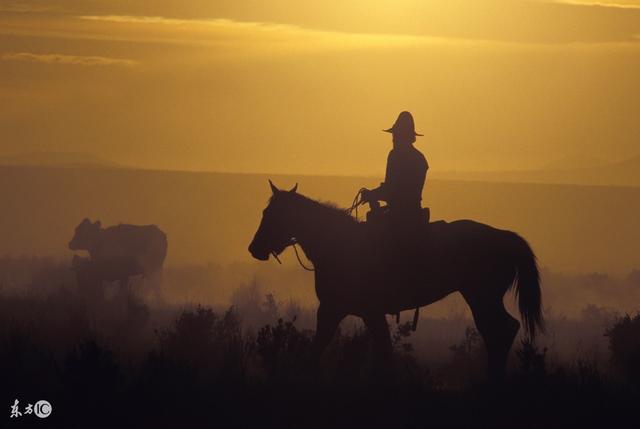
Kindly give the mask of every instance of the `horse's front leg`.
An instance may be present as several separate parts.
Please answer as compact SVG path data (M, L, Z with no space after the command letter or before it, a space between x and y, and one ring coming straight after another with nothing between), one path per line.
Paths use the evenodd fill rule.
M393 349L388 325L384 313L380 313L378 314L369 314L364 316L363 319L368 330L374 342L374 361L379 369L386 369L390 368L392 361L392 355Z
M320 303L317 312L317 326L312 349L314 361L318 361L323 352L332 339L340 323L345 316L345 313L339 310L336 306L326 303Z

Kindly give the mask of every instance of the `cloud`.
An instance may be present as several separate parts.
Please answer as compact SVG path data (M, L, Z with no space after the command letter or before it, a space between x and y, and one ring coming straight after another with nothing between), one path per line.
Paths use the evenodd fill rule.
M75 16L59 16L41 20L23 19L0 22L0 34L57 39L91 40L107 42L131 42L149 44L167 44L214 48L217 54L226 53L244 55L250 52L272 54L283 53L328 51L442 44L448 43L465 44L477 44L485 41L468 39L456 39L418 35L362 33L311 29L295 25L265 22L239 21L228 19L183 19L155 16L99 15Z
M253 9L230 4L223 8L218 1L212 9L191 8L202 12L202 17L169 8L166 3L152 11L134 9L135 2L106 3L98 0L88 4L102 8L73 8L73 12L40 14L0 15L0 33L18 36L197 45L205 46L218 45L260 46L273 54L274 48L299 51L310 51L427 44L486 42L531 44L614 43L638 43L634 37L640 25L640 2L596 0L541 0L533 1L497 0L442 2L432 3L401 0L398 7L391 8L385 0L371 0L370 13L364 14L354 3L331 0L313 5L302 4L288 0L278 0L287 7ZM193 4L194 0L186 0L185 4Z
M640 9L640 4L632 3L623 3L607 2L599 1L577 0L556 0L555 3L559 3L578 6L591 6L607 8L630 9Z
M0 32L6 34L12 29L25 36L65 37L74 30L73 37L80 38L79 29L86 38L109 40L125 40L117 28L114 32L88 28L73 24L52 27L50 20L64 20L69 24L75 15L96 18L85 23L111 22L114 26L138 25L148 30L153 25L194 27L200 24L219 27L224 23L256 25L262 30L295 28L318 32L362 35L438 37L444 39L479 40L536 44L601 43L636 42L633 37L640 25L640 0L457 0L453 1L379 0L358 1L328 0L321 2L303 2L291 0L252 1L250 6L236 0L185 0L178 2L166 0L151 2L144 0L115 1L111 0L61 0L56 2L54 13L42 13L29 28L17 28L15 14L6 22L0 22ZM0 1L14 9L33 10L50 7L51 0ZM129 28L127 32L150 39L150 35L144 35Z
M436 36L424 34L414 34L367 32L351 32L336 30L321 30L297 25L265 22L240 21L229 19L185 19L156 16L103 15L88 15L76 17L81 20L106 25L100 29L105 34L110 34L113 40L126 40L138 42L167 43L201 46L234 47L230 50L244 47L253 49L253 54L261 51L269 54L303 52L353 50L379 48L396 48L433 46L508 47L520 49L528 47L533 48L561 46L557 44L540 43L535 41L524 42L501 39L474 37ZM104 38L94 31L88 36L94 38Z
M0 59L7 61L15 61L36 62L50 64L81 65L79 66L122 66L131 67L138 64L138 62L128 59L113 58L98 56L84 56L53 54L36 54L23 52L21 53L9 53L0 55Z
M271 53L278 51L289 53L295 51L339 50L382 47L416 46L428 44L459 43L468 44L484 43L480 40L468 40L420 35L361 33L311 29L295 25L266 22L239 21L228 19L183 19L155 16L94 15L79 17L83 20L122 26L114 29L122 34L136 34L131 38L141 41L163 42L196 45L206 45L262 48Z
M453 44L470 45L556 45L616 43L637 43L635 35L640 24L640 5L566 0L551 2L547 1L525 3L526 7L511 10L498 19L489 17L486 10L480 10L477 15L461 21L470 22L466 28L450 20L456 15L455 10L450 11L437 22L416 19L419 29L409 25L402 29L383 26L372 28L355 23L348 31L339 27L296 24L267 21L252 21L232 19L189 19L155 16L113 15L82 15L81 20L111 24L118 32L126 27L153 30L145 35L154 34L157 38L177 43L199 43L236 42L261 46L283 46L287 49L306 50L363 48Z

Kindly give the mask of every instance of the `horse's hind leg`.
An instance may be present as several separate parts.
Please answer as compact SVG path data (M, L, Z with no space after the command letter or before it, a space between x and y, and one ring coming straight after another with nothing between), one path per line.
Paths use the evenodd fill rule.
M483 338L487 350L488 360L488 375L491 380L500 380L504 378L508 355L516 335L521 324L507 312L502 301L502 296L489 298L485 297L480 298L464 296L471 308L476 326Z

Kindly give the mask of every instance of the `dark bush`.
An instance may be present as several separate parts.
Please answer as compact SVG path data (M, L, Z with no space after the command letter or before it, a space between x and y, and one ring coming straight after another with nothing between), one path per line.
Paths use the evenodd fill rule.
M109 409L119 409L119 399L124 389L124 376L114 354L108 349L99 344L93 337L83 341L66 356L62 373L62 382L67 395L64 399L62 407L68 409L73 406L80 415L88 416L101 415Z
M215 375L219 377L227 377L244 373L249 356L247 351L248 345L243 336L238 318L233 307L229 308L221 318L212 309L199 306L194 310L185 310L175 322L173 328L161 331L159 335L160 352L171 361L192 369L201 374Z
M450 346L450 350L454 356L454 360L468 361L474 359L482 342L482 340L477 330L472 327L467 327L465 330L465 338L460 343Z
M632 383L640 385L640 313L633 317L627 314L616 322L612 327L607 330L605 335L609 338L609 347L611 354L612 363L617 370Z
M546 359L547 349L546 347L540 350L535 343L528 338L521 340L521 348L515 352L519 360L519 370L524 374L534 377L543 377L547 374Z
M256 340L256 350L269 377L279 379L283 378L300 369L305 362L305 359L310 357L312 338L312 332L307 330L298 330L294 324L295 320L285 322L280 318L275 325L267 325L259 330Z

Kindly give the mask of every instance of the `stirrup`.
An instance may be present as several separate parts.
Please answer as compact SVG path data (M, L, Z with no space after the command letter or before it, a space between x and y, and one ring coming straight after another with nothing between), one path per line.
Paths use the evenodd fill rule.
M419 318L419 314L420 306L415 307L415 311L412 324L412 331L416 332ZM398 313L395 313L396 319L396 324L400 324L400 312L396 312Z
M412 326L412 331L416 332L419 316L419 312L420 306L417 306L415 310Z

